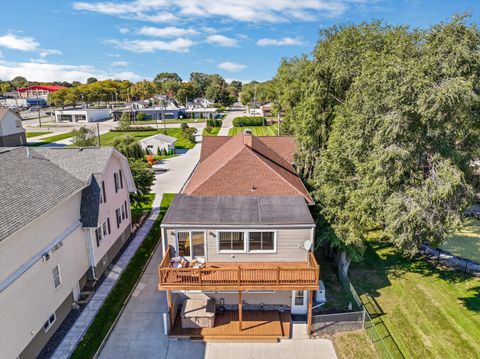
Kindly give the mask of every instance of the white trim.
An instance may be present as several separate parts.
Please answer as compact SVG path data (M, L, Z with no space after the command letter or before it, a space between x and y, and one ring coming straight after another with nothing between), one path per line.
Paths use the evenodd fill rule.
M62 277L61 273L60 266L61 265L57 264L52 268L52 275L53 279L54 289L57 289L61 287L62 283ZM55 285L55 281L56 277L54 273L55 268L57 268L58 272L58 276L59 284L57 285Z
M222 254L230 254L243 253L247 253L246 236L245 237L246 231L244 230L238 230L232 229L234 230L217 230L216 233L216 245L217 253ZM225 232L229 233L234 232L241 232L244 234L243 237L243 250L220 250L219 239L219 233L222 233L220 232Z
M260 253L268 253L273 254L277 253L277 230L262 230L258 229L260 230L250 230L246 231L247 233L247 253L255 253L253 254ZM253 232L273 232L274 236L274 246L273 250L250 250L250 233L252 233Z
M45 322L42 327L45 333L51 328L56 321L57 320L56 315L56 313L52 313ZM50 322L50 318L53 316L54 317L53 321ZM47 328L45 328L45 325L47 322L48 324Z
M224 225L216 224L218 225L202 224L182 224L166 223L162 223L160 227L169 228L198 228L210 230L214 230L218 228L222 228L229 229L229 228L242 230L255 229L269 228L294 229L299 229L297 228L306 229L311 229L317 227L313 224L250 224L238 225L234 224L228 225Z

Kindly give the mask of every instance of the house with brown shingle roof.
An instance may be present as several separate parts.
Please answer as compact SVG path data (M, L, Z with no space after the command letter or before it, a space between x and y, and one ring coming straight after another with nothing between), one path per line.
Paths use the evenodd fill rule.
M159 266L159 289L167 292L170 336L175 337L209 340L245 341L253 338L268 341L289 337L291 315L299 315L306 320L310 331L313 295L319 286L319 268L312 251L315 225L309 209L313 200L295 170L293 163L295 148L294 138L288 136L256 137L248 131L238 136L204 137L198 165L180 193L174 199L162 222L162 241L164 257ZM216 308L209 312L206 308Z

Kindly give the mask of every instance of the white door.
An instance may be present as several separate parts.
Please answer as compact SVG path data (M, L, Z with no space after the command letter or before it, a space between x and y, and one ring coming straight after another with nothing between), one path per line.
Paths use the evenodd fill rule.
M304 290L295 290L293 291L292 292L292 298L291 313L294 314L306 314L307 312L308 302L307 304L308 299L307 295L308 291Z
M205 231L176 231L177 239L177 252L179 256L185 257L191 260L200 257L205 257Z

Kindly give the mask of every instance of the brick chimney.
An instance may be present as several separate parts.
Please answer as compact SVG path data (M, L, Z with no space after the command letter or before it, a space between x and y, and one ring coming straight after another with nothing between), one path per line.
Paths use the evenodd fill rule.
M247 128L245 130L244 128L243 135L244 145L245 145L251 148L252 146L252 133L251 129Z

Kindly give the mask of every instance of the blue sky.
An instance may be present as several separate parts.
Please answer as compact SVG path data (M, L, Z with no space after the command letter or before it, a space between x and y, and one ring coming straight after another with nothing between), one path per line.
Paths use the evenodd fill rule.
M311 52L318 38L318 30L335 24L354 23L379 19L392 24L405 24L415 27L426 27L443 20L447 20L455 13L472 12L471 22L480 23L480 2L472 0L431 1L411 0L229 0L140 0L108 1L28 0L14 1L0 0L0 79L5 80L18 75L37 81L85 81L87 77L128 79L132 81L151 79L160 71L176 72L186 80L193 71L220 74L227 79L238 79L244 81L269 79L274 75L282 57L289 57Z

